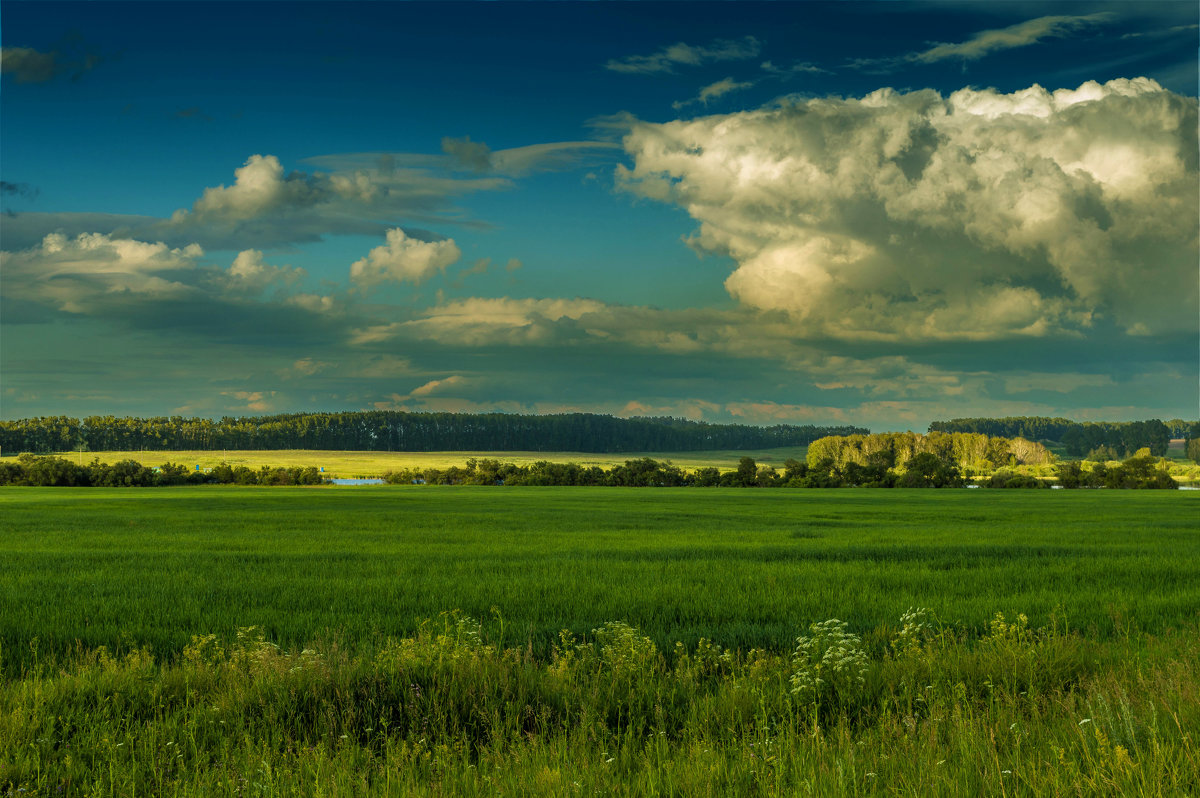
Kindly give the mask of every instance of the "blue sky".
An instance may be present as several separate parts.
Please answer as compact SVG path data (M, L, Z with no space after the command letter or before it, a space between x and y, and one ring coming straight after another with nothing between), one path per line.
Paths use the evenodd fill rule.
M930 420L965 415L1065 415L1089 420L1197 415L1197 10L1194 3L60 3L8 2L1 7L0 173L4 215L0 219L0 415L175 414L214 416L307 410L372 409L649 414L756 423L858 423L878 429L923 428Z

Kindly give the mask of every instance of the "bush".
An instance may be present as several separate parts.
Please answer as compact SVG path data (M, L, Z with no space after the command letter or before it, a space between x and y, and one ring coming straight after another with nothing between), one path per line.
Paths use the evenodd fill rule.
M1024 488L1035 489L1049 487L1046 483L1032 475L1021 474L1007 470L1000 470L984 483L984 487L991 488Z

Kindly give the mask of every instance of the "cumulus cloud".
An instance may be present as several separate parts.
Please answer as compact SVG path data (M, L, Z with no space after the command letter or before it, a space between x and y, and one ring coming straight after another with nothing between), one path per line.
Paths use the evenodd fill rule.
M47 234L57 233L72 238L79 235L100 232L115 238L125 238L163 240L173 245L182 246L196 242L184 239L170 241L167 237L155 236L149 230L162 222L160 218L122 214L65 212L51 213L23 211L15 214L6 214L3 231L3 244L6 249L13 251L39 246Z
M359 286L365 288L391 281L419 283L458 261L462 252L452 239L427 242L408 237L403 230L396 228L387 232L385 245L372 249L367 256L351 264L350 279Z
M204 250L195 245L172 249L163 244L116 238L101 234L83 234L71 239L61 234L50 234L38 245L29 249L12 252L0 252L6 298L40 303L71 314L87 314L93 312L98 301L132 295L161 299L181 299L198 293L194 287L180 280L180 274L194 270Z
M201 217L248 218L282 207L301 207L315 203L322 196L310 176L297 172L285 177L283 168L277 157L270 155L265 156L256 154L251 156L242 167L235 170L235 181L233 185L207 188L193 206L192 213ZM187 211L178 211L176 217L186 217ZM360 192L369 191L369 187L364 187Z
M377 153L368 161L348 156L338 159L345 168L330 173L294 171L287 174L275 155L254 154L236 171L233 184L206 188L190 209L178 209L169 220L148 228L158 237L185 236L214 248L260 248L295 242L316 241L328 234L381 234L404 218L419 220L462 221L461 213L451 205L452 198L472 192L504 189L512 185L505 177L458 177L428 168L403 167Z
M239 252L228 269L206 262L204 250L196 244L173 248L161 242L150 242L91 232L72 237L55 232L28 249L0 252L6 320L11 320L15 309L19 318L55 312L156 329L173 328L204 331L217 337L273 336L285 330L295 338L297 329L311 327L314 314L328 314L339 307L334 297L295 292L305 275L303 269L267 264L259 250Z
M333 234L380 235L403 222L480 225L452 203L459 197L474 193L510 189L514 178L537 172L575 168L621 149L616 143L596 141L552 142L494 151L485 144L466 137L442 139L443 154L355 153L314 157L305 162L331 171L286 171L276 155L254 153L234 172L234 182L206 188L190 208L180 208L167 220L127 219L131 235L169 241L195 241L210 249L250 249L316 241ZM27 234L72 220L55 218L26 221Z
M738 263L725 288L746 307L787 313L796 336L850 340L986 339L1082 332L1099 322L1113 322L1128 332L1150 334L1194 328L1197 304L1197 184L1196 100L1168 92L1152 80L1137 78L1050 92L1037 85L1011 94L966 88L945 97L931 90L902 93L885 88L860 99L822 98L787 102L752 111L657 124L632 120L623 143L635 166L617 168L618 184L633 193L684 207L701 225L690 242L698 250L728 254Z
M608 70L630 74L650 74L674 72L676 66L698 66L705 63L720 61L743 60L757 57L762 47L754 36L746 36L738 39L726 40L716 40L705 46L696 46L680 42L666 47L650 55L637 55L609 61L606 65Z
M258 250L244 250L235 257L228 272L228 284L231 289L251 294L260 292L271 284L288 285L294 284L304 279L306 273L303 269L284 266L274 266L266 263L262 252Z

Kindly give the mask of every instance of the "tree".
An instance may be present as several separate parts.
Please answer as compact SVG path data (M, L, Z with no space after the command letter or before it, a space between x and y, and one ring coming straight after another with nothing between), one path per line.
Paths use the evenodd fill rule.
M899 487L930 487L934 488L951 487L959 487L964 483L957 467L945 462L932 453L922 452L913 457L907 464L905 474L899 479Z
M744 455L739 461L738 467L736 471L736 476L739 484L747 487L757 485L758 471L757 465L754 459Z

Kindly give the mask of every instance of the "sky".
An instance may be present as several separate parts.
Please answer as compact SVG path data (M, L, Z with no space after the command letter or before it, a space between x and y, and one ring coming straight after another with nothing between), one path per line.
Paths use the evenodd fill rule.
M1200 393L1200 184L1197 137L1198 6L1193 2L773 3L3 2L0 15L0 417L115 415L239 416L305 411L591 412L758 424L857 424L876 430L922 430L933 420L967 416L1057 415L1083 420L1196 418Z

